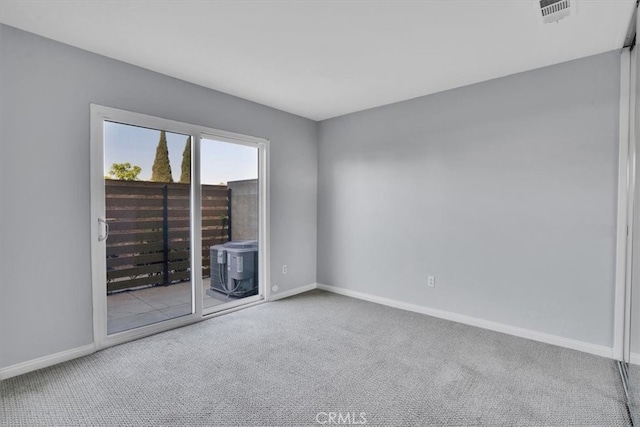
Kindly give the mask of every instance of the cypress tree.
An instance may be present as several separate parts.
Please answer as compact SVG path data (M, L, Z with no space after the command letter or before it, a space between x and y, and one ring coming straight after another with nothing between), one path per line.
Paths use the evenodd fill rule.
M181 168L181 172L180 183L190 183L191 156L191 140L188 136L186 143L183 153Z
M165 131L161 131L158 145L156 149L156 153L152 169L151 181L158 182L173 182L172 173L169 158L168 149Z

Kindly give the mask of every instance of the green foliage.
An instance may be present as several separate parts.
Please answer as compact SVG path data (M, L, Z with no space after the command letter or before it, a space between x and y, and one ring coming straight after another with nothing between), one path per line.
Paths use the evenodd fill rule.
M137 166L138 165L133 166L127 162L125 163L113 163L108 173L110 177L113 177L118 180L133 181L138 180L138 176L141 171L141 167Z
M156 153L152 169L151 181L158 182L173 182L172 173L169 158L168 149L165 131L161 131L158 145L156 149Z
M190 183L191 161L191 137L187 137L187 139L183 153L181 168L181 172L180 183Z

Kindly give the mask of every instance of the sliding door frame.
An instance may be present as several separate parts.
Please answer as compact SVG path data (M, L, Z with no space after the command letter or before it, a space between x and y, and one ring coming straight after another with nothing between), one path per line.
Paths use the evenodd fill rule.
M613 355L614 359L619 361L628 360L627 346L628 326L628 318L629 312L627 308L628 300L627 295L629 288L628 266L629 244L628 234L629 221L633 219L629 215L629 208L633 201L633 195L630 191L630 158L629 153L632 140L635 135L634 122L632 113L635 109L635 83L632 77L632 67L634 70L635 49L632 56L630 48L626 47L621 50L621 75L619 133L618 190L617 219L616 260L614 312L614 332Z
M640 119L638 115L640 111L637 107L638 99L638 62L640 58L635 47L635 39L639 31L638 10L636 5L625 39L625 45L621 51L620 98L620 110L618 183L616 262L614 311L613 358L622 363L639 363L633 359L631 351L632 313L633 262L634 212L636 200L636 161L637 141L640 136Z
M263 288L263 283L267 284L268 270L269 263L267 246L268 238L268 213L267 197L268 181L268 150L260 148L260 142L248 140L244 137L238 138L236 134L205 131L200 134L198 146L198 159L201 159L200 155L201 143L203 139L258 148L258 203L259 209L258 220L258 260L259 270L258 274L259 290L258 295L246 297L230 302L207 308L202 307L202 315L207 316L232 308L264 299L269 300L270 285ZM201 197L200 170L196 176L197 182L192 188L197 189L197 198ZM202 161L195 161L199 169ZM197 222L201 227L201 218ZM198 290L202 290L201 282ZM201 246L201 240L196 243ZM197 261L201 263L201 256ZM263 263L266 268L262 268Z
M632 49L630 53L630 97L629 118L630 124L628 146L627 153L628 157L627 166L627 191L628 191L627 202L626 258L625 287L625 318L624 347L623 361L631 364L632 297L633 279L633 265L634 233L636 193L636 151L638 134L638 113L640 112L637 107L638 98L637 93L638 87L637 83L638 75L637 63L638 59L637 53L637 49Z
M99 105L90 104L90 155L92 292L93 306L93 328L95 349L100 349L196 322L267 301L270 295L269 238L269 140L262 138L215 129ZM190 214L192 305L191 314L130 330L108 335L107 330L106 257L106 243L98 241L105 231L99 219L104 218L105 211L104 160L104 125L105 121L168 131L191 136L192 140L191 164L192 168ZM216 140L252 146L258 148L259 216L259 288L258 295L221 305L214 311L210 310L203 312L202 262L201 187L200 143L204 137Z

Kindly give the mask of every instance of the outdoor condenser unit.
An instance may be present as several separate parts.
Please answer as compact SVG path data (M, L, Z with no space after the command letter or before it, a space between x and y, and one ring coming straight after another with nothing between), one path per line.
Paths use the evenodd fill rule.
M246 241L232 241L224 244L216 245L210 247L210 276L211 282L210 287L207 291L208 295L215 296L221 293L225 295L240 298L258 294L258 246L257 241L248 240Z
M571 12L571 0L541 0L539 1L543 22L548 23L556 22L563 18L569 16ZM577 0L573 0L574 3Z

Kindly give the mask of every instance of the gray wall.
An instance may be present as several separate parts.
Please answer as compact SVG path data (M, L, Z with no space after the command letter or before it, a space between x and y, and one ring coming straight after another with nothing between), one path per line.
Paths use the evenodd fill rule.
M4 367L93 342L90 255L89 104L93 103L271 139L271 240L272 284L277 284L281 291L316 282L316 234L317 126L315 122L80 50L3 25L0 29L0 141L0 281L2 296L0 320L0 365ZM281 275L279 266L286 263L289 267L288 275ZM305 242L305 250L300 250L299 242Z
M620 53L616 51L324 121L320 125L318 184L318 282L604 346L612 347L615 254ZM436 288L426 287L428 274L436 276Z

